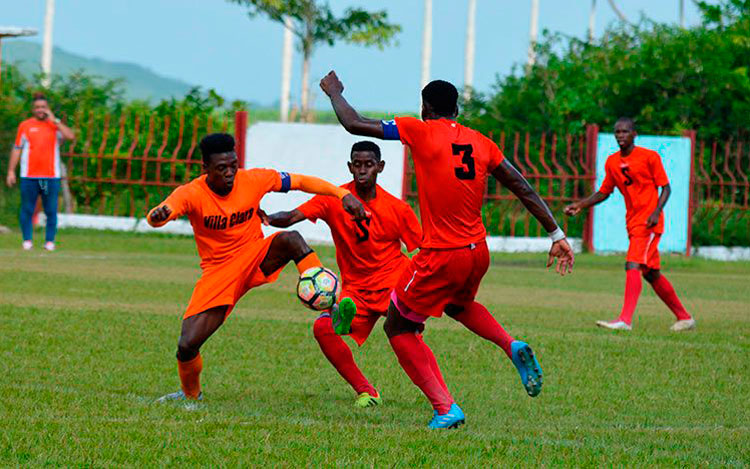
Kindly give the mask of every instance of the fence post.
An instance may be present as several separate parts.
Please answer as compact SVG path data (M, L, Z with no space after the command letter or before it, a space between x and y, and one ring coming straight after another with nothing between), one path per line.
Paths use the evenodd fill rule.
M248 119L248 115L247 111L235 111L235 133L236 151L240 168L244 169L246 160L246 140Z
M599 128L597 124L590 124L586 126L586 162L588 166L587 170L593 174L593 182L592 186L595 190L596 180L597 144ZM583 240L584 248L589 252L594 252L593 237L593 220L594 206L588 212L583 231Z
M693 216L695 208L694 199L695 171L695 158L696 136L697 132L694 130L685 130L682 135L690 139L691 143L690 150L690 156L691 160L690 169L689 190L688 211L687 242L686 251L685 256L690 257L691 256L692 244L692 232Z

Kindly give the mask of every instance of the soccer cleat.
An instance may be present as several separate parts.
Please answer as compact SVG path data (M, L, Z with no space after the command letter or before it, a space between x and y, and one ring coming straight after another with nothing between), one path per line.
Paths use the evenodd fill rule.
M22 248L27 251L32 249L33 247L33 242L30 240L24 240L22 244Z
M49 241L44 244L44 249L47 251L54 251L56 247L54 242Z
M696 321L692 318L685 320L679 320L674 323L670 328L671 331L676 332L680 332L685 331L692 330L696 328Z
M331 317L334 330L337 335L346 335L350 333L351 329L351 325L356 313L357 307L354 301L349 298L343 298L340 302L331 309Z
M454 402L446 414L438 414L436 410L432 419L428 425L428 428L433 429L439 429L443 428L448 429L454 429L465 423L465 417L461 408Z
M363 392L358 395L353 406L361 408L374 407L379 405L383 402L381 398L376 392L374 396L367 392Z
M523 385L527 393L531 397L536 397L541 391L543 380L543 374L540 365L533 352L530 346L524 342L516 340L511 343L512 361L519 373Z
M632 326L628 324L623 321L618 320L614 321L606 321L600 320L596 321L596 325L600 327L609 329L614 330L623 330L628 331L632 330Z
M182 390L165 395L156 400L156 402L161 403L173 401L184 401L189 400ZM203 398L203 394L201 391L198 396L195 400L200 402Z

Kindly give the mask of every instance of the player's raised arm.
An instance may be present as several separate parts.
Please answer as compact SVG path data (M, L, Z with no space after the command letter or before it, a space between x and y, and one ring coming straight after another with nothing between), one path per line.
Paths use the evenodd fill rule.
M363 117L349 104L343 96L344 86L337 76L335 71L331 71L321 80L320 85L321 89L329 96L332 106L339 121L348 132L355 135L366 136L383 139L384 137L384 131L382 121Z
M503 159L492 172L493 176L502 184L510 190L542 225L548 233L553 243L549 253L548 268L558 259L556 271L562 275L572 271L574 256L572 249L566 239L565 234L559 226L544 200L540 197L527 181L508 160Z
M354 197L349 190L334 185L322 179L312 176L296 174L288 174L289 179L287 183L282 177L282 185L289 184L289 190L298 190L312 194L331 196L335 196L341 200L344 210L351 214L355 220L365 219L367 215L362 203Z

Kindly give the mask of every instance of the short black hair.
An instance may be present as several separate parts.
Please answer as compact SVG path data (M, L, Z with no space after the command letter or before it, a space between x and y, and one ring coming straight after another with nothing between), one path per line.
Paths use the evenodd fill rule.
M350 157L352 156L354 152L362 152L364 151L371 152L374 154L377 161L381 161L381 151L378 145L371 141L359 141L353 145L351 150Z
M35 92L32 96L32 102L38 101L39 100L43 100L46 102L48 102L46 95L40 92Z
M203 162L206 164L210 163L210 157L214 154L232 152L235 150L235 140L230 134L222 133L215 133L205 136L200 143L200 148L202 155Z
M616 124L621 122L629 124L631 129L634 131L636 130L636 125L634 119L626 116L622 116L624 117L619 117L615 123L616 126Z
M422 99L429 104L436 114L443 116L452 116L455 112L457 108L458 92L454 85L444 80L434 80L427 84L422 91Z

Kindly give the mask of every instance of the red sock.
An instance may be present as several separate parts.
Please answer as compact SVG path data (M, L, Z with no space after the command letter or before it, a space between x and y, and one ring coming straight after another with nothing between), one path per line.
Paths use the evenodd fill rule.
M664 275L659 275L659 277L651 284L653 289L662 301L666 304L676 317L679 320L684 320L691 319L691 317L682 304L670 282L666 279Z
M511 344L515 339L507 333L486 308L481 304L477 302L473 302L463 311L453 318L458 321L471 331L481 337L496 344L506 353L509 358L512 357Z
M417 335L413 333L403 333L390 338L389 340L400 364L415 385L419 387L431 403L433 407L440 415L448 412L453 402L452 398L446 392L430 366L430 361L424 349L429 349L425 343L419 340Z
M430 367L433 373L438 380L443 389L450 399L452 401L454 401L452 397L444 380L438 364L434 355L431 349L425 343L421 334L417 335L419 341L420 341L423 346L423 350L427 357L429 361Z
M630 269L626 271L626 282L623 307L619 319L629 325L631 324L633 315L640 295L642 290L642 286L641 271L637 269Z
M343 378L350 384L357 394L367 392L374 396L377 395L376 391L359 369L354 360L353 355L349 347L339 335L335 334L332 324L332 319L328 316L321 316L315 322L313 328L314 335L323 353L329 361L336 369Z
M181 382L181 387L185 395L189 399L197 399L201 391L200 380L200 376L203 366L203 361L201 356L199 353L196 357L186 362L178 361L178 371Z

